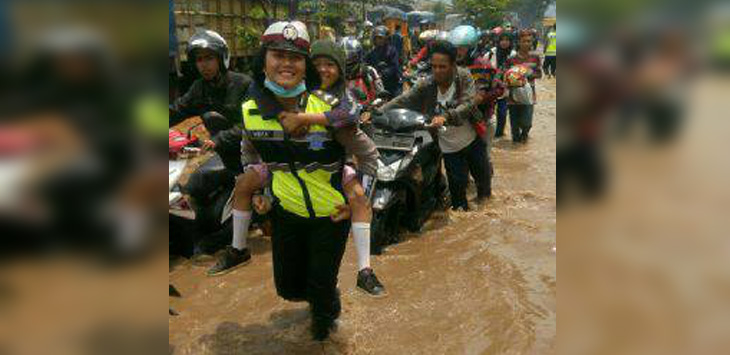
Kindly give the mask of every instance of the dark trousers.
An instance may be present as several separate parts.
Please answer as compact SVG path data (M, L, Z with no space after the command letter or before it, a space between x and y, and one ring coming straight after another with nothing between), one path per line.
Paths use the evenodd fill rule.
M223 141L219 141L214 149L221 159L226 169L237 174L242 172L241 153L240 142L232 143ZM220 133L233 127L233 124L224 116L216 112L209 112L202 115L201 118L206 129L209 133L212 140Z
M548 73L552 76L555 76L556 70L556 56L545 56L543 67L544 71L547 75Z
M509 110L511 130L512 140L515 142L526 142L528 137L529 132L532 126L534 105L509 105Z
M477 137L470 145L458 152L454 153L447 153L443 154L453 209L461 208L468 209L468 205L466 195L469 174L470 172L475 181L479 198L488 197L491 195L491 175L486 158L486 146L483 140Z
M497 113L496 111L497 124L495 132L495 137L500 137L504 135L504 129L505 131L508 109L507 101L506 97L501 99L497 100Z
M304 218L286 211L278 205L273 214L272 250L275 285L279 296L291 301L306 301L310 304L313 318L317 320L332 321L339 316L341 306L337 285L337 278L350 227L350 220L337 223L332 222L329 217L313 219Z

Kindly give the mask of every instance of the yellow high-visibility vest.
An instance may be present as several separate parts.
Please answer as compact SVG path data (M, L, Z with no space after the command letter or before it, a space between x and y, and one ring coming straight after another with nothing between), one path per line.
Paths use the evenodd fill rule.
M261 116L256 101L252 99L242 105L244 125L247 136L272 173L272 191L282 208L297 215L307 218L328 217L335 211L335 207L345 203L345 199L341 181L345 155L345 150L334 138L332 131L321 125L312 125L304 137L295 139L284 134L284 130L276 117L265 118ZM315 94L309 94L306 100L306 113L325 113L333 107Z
M545 54L547 56L556 56L557 48L556 36L556 32L552 31L547 34L548 39L548 43L547 48Z

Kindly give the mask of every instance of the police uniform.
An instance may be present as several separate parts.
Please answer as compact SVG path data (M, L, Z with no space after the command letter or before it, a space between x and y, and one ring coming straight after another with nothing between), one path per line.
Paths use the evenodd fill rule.
M545 50L545 54L544 69L545 73L550 75L555 76L556 70L557 41L556 40L556 32L551 30L547 35L547 41Z

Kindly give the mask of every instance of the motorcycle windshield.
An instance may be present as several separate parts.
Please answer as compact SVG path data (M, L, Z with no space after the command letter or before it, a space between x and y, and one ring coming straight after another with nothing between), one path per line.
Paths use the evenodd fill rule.
M384 164L385 166L390 165L399 160L403 158L406 154L406 152L390 150L379 151L380 155L380 159Z

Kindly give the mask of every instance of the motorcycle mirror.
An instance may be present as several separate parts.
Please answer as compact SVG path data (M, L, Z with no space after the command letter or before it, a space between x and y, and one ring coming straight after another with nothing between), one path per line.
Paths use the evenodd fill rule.
M187 138L190 139L191 139L193 130L194 130L203 123L199 123L190 127L187 132Z

